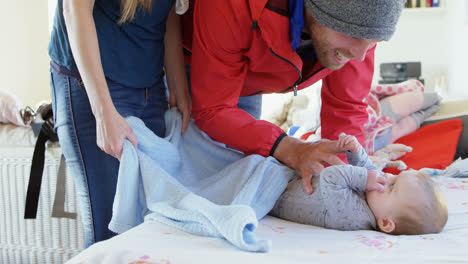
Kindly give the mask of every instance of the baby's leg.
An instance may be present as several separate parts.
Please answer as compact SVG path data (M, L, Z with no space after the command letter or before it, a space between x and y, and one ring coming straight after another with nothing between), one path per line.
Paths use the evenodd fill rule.
M408 93L403 93L387 97L381 100L380 99L381 111L382 115L390 118L393 120L398 121L414 112L418 111L422 107L424 103L424 97L422 92L406 92Z
M414 119L409 116L408 116L395 123L392 128L391 135L389 143L390 144L394 142L400 138L412 132L416 131L419 127L419 126L415 121Z
M428 118L440 109L440 104L438 103L434 104L429 106L430 107L424 108L410 115L415 121L417 123L418 127Z
M394 124L392 130L389 144L393 143L400 138L412 132L416 131L425 120L440 109L440 104L435 104L427 108L416 112Z
M386 116L396 121L398 121L418 111L428 109L434 105L438 105L440 100L439 96L435 93L408 92L391 96L385 98L380 101L381 107L382 115Z

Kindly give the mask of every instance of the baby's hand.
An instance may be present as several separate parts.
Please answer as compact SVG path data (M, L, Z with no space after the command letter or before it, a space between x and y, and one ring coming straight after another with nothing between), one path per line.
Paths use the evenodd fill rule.
M384 187L386 182L386 178L377 171L375 170L368 170L368 175L366 187L366 191L368 192L373 191L377 191L381 192L383 191L385 187Z
M339 150L340 148L342 152L347 151L349 151L353 153L357 153L359 151L360 145L360 144L357 139L353 136L345 134L346 133L341 133L339 136L338 142L337 142Z

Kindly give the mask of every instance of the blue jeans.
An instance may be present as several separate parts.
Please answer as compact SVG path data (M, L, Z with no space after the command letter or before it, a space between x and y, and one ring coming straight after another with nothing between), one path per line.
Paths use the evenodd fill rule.
M249 96L239 97L238 107L249 113L251 115L256 119L260 119L261 114L262 100L262 95L256 95L254 96Z
M74 180L78 198L78 204L85 232L85 242L87 247L96 242L107 239L116 235L107 228L112 215L112 209L116 188L119 164L118 160L99 149L96 142L96 122L92 112L87 94L81 80L56 73L52 69L51 78L52 98L55 126L66 161ZM127 87L113 82L108 81L109 90L114 104L117 110L123 117L134 116L141 118L148 127L159 136L164 136L165 131L164 114L168 107L164 85L162 81L152 87L140 89Z

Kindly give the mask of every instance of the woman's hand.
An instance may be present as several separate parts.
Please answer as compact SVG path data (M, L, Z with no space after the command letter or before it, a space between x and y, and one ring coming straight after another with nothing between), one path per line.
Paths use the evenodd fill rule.
M135 148L137 148L138 142L137 138L133 131L133 130L127 122L114 108L110 110L102 112L102 115L96 117L96 130L97 144L100 149L116 158L120 160L122 153L124 140L127 139L132 143Z

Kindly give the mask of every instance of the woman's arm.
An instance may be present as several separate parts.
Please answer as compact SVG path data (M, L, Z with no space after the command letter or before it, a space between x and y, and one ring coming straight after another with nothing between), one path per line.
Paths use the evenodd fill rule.
M186 74L184 65L183 52L181 28L180 16L175 13L175 8L173 7L169 14L166 27L165 44L165 55L164 59L166 78L170 96L169 101L171 107L176 106L182 115L182 133L186 131L191 113L191 100L188 91Z
M92 13L95 1L93 0L63 0L63 13L68 34L70 44L73 55L85 87L96 122L97 145L105 152L119 159L121 155L123 143L126 138L131 141L134 146L137 147L137 139L132 129L117 111L113 103L108 89L101 62L96 29Z

